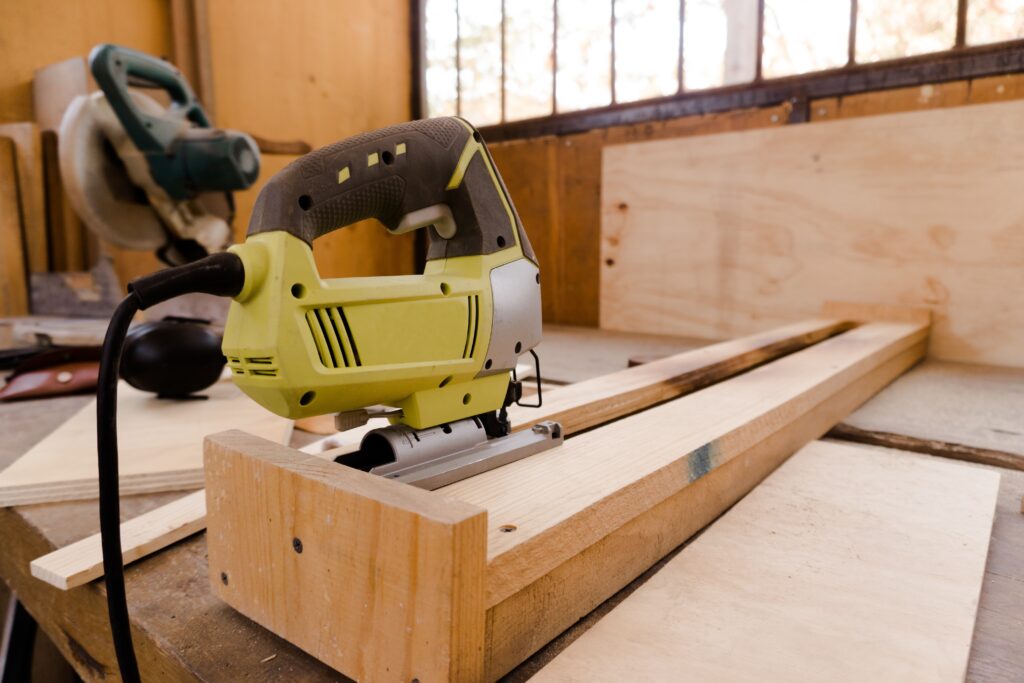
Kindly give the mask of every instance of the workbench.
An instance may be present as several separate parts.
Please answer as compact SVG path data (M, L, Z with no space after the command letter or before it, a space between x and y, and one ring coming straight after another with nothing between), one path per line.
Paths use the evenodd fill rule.
M831 434L886 445L901 437L900 445L970 459L1001 462L1019 469L1001 468L1002 480L967 678L973 681L1002 681L1020 677L1024 669L1024 517L1021 513L1024 476L1024 371L928 361L901 377L847 420L848 428ZM201 533L125 569L136 647L140 659L158 663L167 680L338 680L340 675L247 619L214 597L208 586L205 537ZM116 672L103 589L98 581L64 593L29 576L31 559L98 531L97 502L85 501L0 509L0 532L7 548L0 556L0 575L83 680L101 680ZM623 369L629 360L678 353L701 345L693 340L548 326L540 350L545 386L565 384ZM0 467L6 466L79 409L89 397L70 397L0 405L0 419L5 437L0 444ZM512 672L508 680L525 680L664 565L670 555ZM181 492L126 497L121 504L126 519L177 499ZM308 442L312 437L297 432L297 438Z

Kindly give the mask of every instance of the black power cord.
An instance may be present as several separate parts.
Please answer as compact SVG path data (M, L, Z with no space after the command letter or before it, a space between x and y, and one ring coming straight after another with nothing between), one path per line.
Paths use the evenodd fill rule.
M161 271L134 281L128 285L129 294L119 305L112 316L103 344L97 390L97 431L101 543L111 632L122 680L126 683L140 683L140 676L132 640L126 594L121 540L117 432L117 388L121 358L127 331L136 312L183 294L198 292L231 297L240 293L244 284L244 269L240 258L229 252L210 256L193 263Z

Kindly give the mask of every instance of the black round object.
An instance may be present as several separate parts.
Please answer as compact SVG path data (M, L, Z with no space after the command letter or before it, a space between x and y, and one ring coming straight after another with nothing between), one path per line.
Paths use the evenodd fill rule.
M162 320L138 325L128 332L119 375L135 388L167 397L184 397L209 387L219 379L225 365L225 359L221 351L221 335L205 321L184 318L168 317Z

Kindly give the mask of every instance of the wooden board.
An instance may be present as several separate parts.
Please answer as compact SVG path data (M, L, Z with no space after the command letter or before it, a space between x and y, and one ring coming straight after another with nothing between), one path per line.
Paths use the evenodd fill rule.
M23 246L21 213L18 193L19 187L15 144L10 138L0 137L0 243L3 247L0 257L0 316L16 316L28 314L29 304L25 252Z
M685 397L664 403L569 439L563 446L432 492L434 498L460 500L487 511L487 569L483 606L487 607L486 679L495 680L700 528L745 493L798 448L815 437L923 356L927 324L872 322ZM262 596L275 594L280 586L295 583L290 564L262 564L264 572L250 576L245 598L231 604L286 638L302 628L269 611ZM285 539L237 526L219 528L212 514L212 488L209 537L212 562L214 544L256 548L251 552L284 553ZM315 479L324 461L281 448L274 454L297 471L309 469ZM375 547L373 526L344 541L345 546ZM406 488L387 479L375 481L382 495L397 496ZM267 457L256 441L243 449L249 459ZM360 647L351 632L338 632L348 637L341 648ZM259 519L278 519L277 512L259 513ZM219 457L216 437L206 449ZM307 621L317 624L321 617L308 612Z
M199 490L123 523L121 529L123 562L128 564L204 529L206 513L206 496L204 490ZM31 572L34 577L64 590L82 585L103 575L101 538L98 533L31 561Z
M361 681L480 681L484 667L484 580L487 516L485 510L348 468L234 431L208 437L206 449L209 567L214 591L229 604L341 672Z
M194 489L203 486L202 440L205 435L228 428L241 428L277 442L285 441L290 430L290 422L271 414L244 395L228 381L221 381L203 392L208 400L178 401L159 399L152 394L134 389L123 382L119 389L118 416L121 489L124 494L145 492ZM90 402L70 419L39 442L23 456L0 473L0 506L90 498L97 497L95 402Z
M694 680L737 681L766 680L805 681L923 680L964 681L1000 478L997 473L924 456L816 441L804 448L540 672L537 681Z
M39 130L36 124L32 122L0 124L0 137L8 137L13 141L16 149L19 200L21 206L23 235L30 272L46 272L48 268L47 235L44 192L41 142Z
M205 535L195 535L127 569L128 590L143 676L205 681L242 680L293 681L337 681L339 674L237 613L213 595L208 582ZM101 584L94 583L63 593L30 576L28 563L37 556L96 532L98 528L95 501L73 501L61 504L0 509L0 535L8 541L5 553L0 553L0 576L16 589L39 623L87 681L116 670L109 635L105 630L106 608ZM1019 510L1024 489L1024 473L1004 471L972 653L969 680L980 683L1003 683L1024 669L1024 629L1020 628L1020 605L1024 603L1024 519ZM0 404L0 420L7 429L0 443L0 466L8 463L87 401L83 396L47 400L45 412L27 403ZM638 584L633 582L600 606L598 611L571 625L570 629L512 673L508 683L519 683L545 662ZM131 517L173 500L181 494L163 493L123 498L124 515ZM553 586L551 596L557 600L562 587ZM650 545L658 544L657 535L651 536ZM975 418L966 412L965 421Z
M936 316L930 354L941 359L1024 367L1024 314L1005 293L1024 288L1024 253L1018 219L1024 212L1024 139L1015 134L1024 103L1012 102L917 112L611 147L603 152L601 322L604 328L720 339L812 315L822 297L883 301L931 308Z

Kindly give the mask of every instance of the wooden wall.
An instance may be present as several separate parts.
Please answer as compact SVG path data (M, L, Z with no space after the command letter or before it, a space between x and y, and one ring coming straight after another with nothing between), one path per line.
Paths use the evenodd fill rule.
M238 128L265 138L284 140L302 139L316 148L364 131L409 120L410 114L411 62L408 34L408 0L379 0L374 2L306 0L214 0L209 3L209 39L217 121L220 126ZM316 241L314 250L322 276L401 274L414 272L414 236L389 236L378 223L365 222ZM244 235L249 214L259 188L236 195L239 213L235 228L239 238ZM263 182L295 157L264 156L261 178Z
M818 121L1024 98L1024 75L1011 75L877 92L813 101L810 108L810 124L788 124L790 109L788 105L611 128L576 135L497 143L489 145L541 262L544 315L546 322L598 326L599 320L602 149L608 145L788 125L813 125Z
M207 73L212 83L215 123L275 140L303 140L317 147L366 130L409 120L411 64L408 35L408 0L380 0L376 2L305 0L63 0L3 0L0 9L0 123L33 120L32 81L36 69L76 56L86 56L96 43L113 42L171 59L175 53L174 39L183 34L174 9L186 6L204 14L203 29L191 38L203 43L208 56ZM415 264L413 236L391 237L377 224L363 224L318 241L314 250L323 276L411 273ZM151 254L116 253L116 267L123 280L148 272L158 266ZM243 238L258 188L237 195L236 235ZM261 177L264 181L295 157L264 155Z
M169 55L171 51L171 32L166 0L4 0L0 6L0 123L27 121L33 118L32 92L31 85L35 70L52 63L87 54L99 42L114 42L157 55Z

